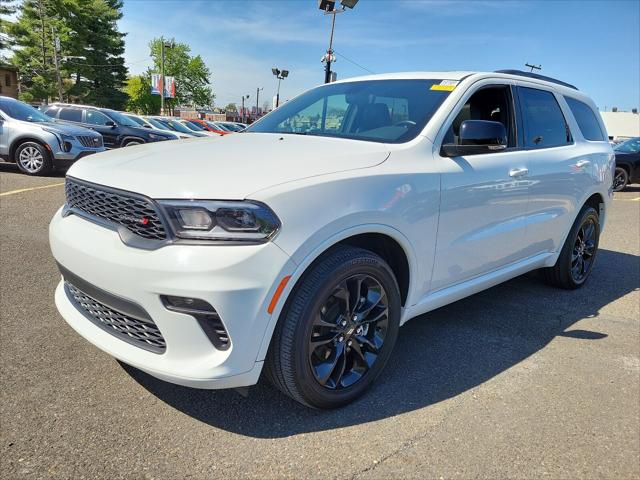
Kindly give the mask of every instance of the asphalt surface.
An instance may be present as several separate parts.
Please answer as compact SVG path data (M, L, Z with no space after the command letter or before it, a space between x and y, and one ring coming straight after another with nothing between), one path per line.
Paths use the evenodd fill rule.
M640 187L616 195L593 275L583 290L568 292L547 287L536 274L526 275L409 322L402 330L392 360L374 388L361 400L341 410L327 412L311 411L287 399L262 380L245 399L235 391L201 391L167 384L119 363L88 343L68 327L54 308L53 293L59 276L48 249L47 222L63 201L62 177L28 178L11 166L0 165L0 478L136 478L365 478L640 478Z

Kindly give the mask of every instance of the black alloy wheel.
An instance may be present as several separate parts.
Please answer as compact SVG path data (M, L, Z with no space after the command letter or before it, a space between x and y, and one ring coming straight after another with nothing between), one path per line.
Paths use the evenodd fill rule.
M613 191L618 192L624 190L627 186L629 182L629 176L625 168L621 167L616 167L615 170L613 182Z
M389 324L389 312L386 291L374 277L366 274L358 274L350 277L336 285L331 293L314 317L313 326L308 349L310 365L318 383L331 390L347 388L360 381L375 363L384 344Z

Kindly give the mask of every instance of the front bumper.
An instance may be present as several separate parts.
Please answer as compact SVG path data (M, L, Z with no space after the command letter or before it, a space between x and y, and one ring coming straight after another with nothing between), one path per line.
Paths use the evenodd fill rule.
M281 278L292 273L296 266L285 253L273 243L241 246L189 245L169 245L153 251L136 249L124 245L117 233L75 215L63 217L58 210L50 225L50 244L56 262L91 285L139 305L150 315L166 341L166 350L161 354L145 350L120 339L89 321L65 293L63 281L58 285L55 296L57 308L69 325L93 344L122 361L169 382L200 388L227 388L251 385L257 382L262 366L262 359L258 355L270 318L267 308ZM160 299L161 295L199 298L208 302L216 309L229 335L231 346L226 350L216 349L193 316L168 310Z

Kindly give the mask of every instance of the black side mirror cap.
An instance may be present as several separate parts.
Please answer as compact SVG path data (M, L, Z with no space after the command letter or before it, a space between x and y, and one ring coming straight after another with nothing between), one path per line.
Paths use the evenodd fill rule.
M498 122L483 120L466 120L460 125L459 144L446 144L442 145L441 152L442 156L450 157L490 153L494 153L507 148L507 136L506 129L502 123Z
M110 120L105 122L105 125L113 128L116 127L116 123L113 121Z

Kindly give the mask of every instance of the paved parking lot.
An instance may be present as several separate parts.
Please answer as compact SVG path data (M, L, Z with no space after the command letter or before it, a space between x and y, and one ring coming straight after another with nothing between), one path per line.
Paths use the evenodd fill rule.
M0 478L278 478L283 477L368 478L640 478L640 187L616 195L592 278L585 288L574 293L547 288L535 274L527 275L411 321L402 330L393 360L369 395L347 408L330 412L309 411L284 397L262 381L245 399L234 391L200 391L167 384L120 364L79 337L57 314L52 295L59 276L48 249L47 228L49 219L63 202L63 177L28 178L9 165L0 165Z

